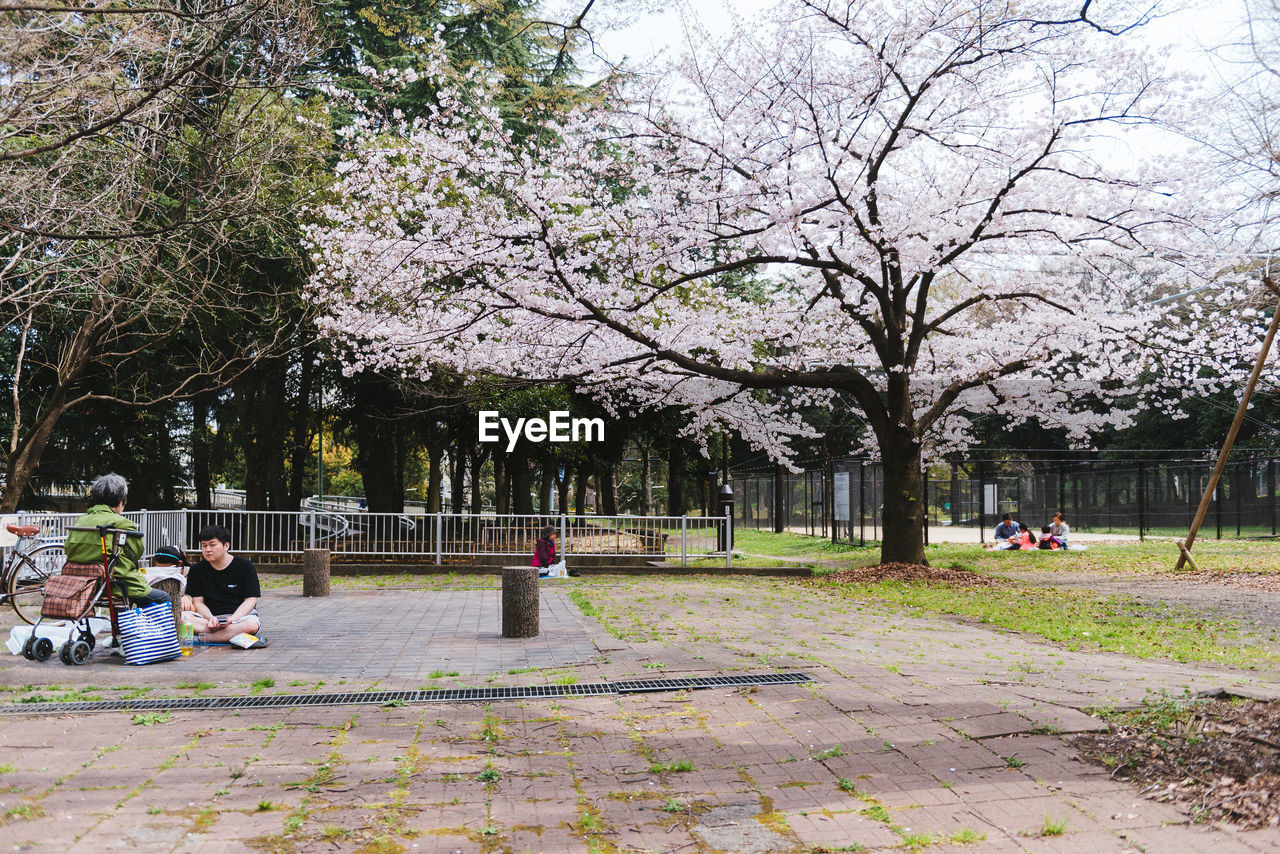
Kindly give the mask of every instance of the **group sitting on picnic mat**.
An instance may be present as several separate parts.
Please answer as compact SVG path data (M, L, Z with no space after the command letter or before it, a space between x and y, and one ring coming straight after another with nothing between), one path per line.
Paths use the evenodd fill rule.
M181 597L182 621L193 629L195 642L210 645L226 644L246 648L266 648L267 642L261 635L261 619L256 608L261 592L255 566L248 559L230 554L231 532L227 527L208 524L197 533L202 559L189 567L184 549L171 545L160 547L151 557L149 570L140 566L145 547L141 537L127 536L112 565L112 593L120 601L127 599L139 607L162 603L171 606L169 595L151 586L147 578L177 578L185 590ZM101 564L103 557L103 540L93 528L137 531L137 525L122 515L127 497L127 480L115 473L100 476L90 487L88 511L76 519L63 544L68 563Z
M994 530L994 541L988 548L995 550L1057 550L1069 548L1068 539L1070 529L1062 513L1054 513L1052 525L1042 526L1039 539L1026 525L1014 520L1009 513L1003 514L1001 523Z

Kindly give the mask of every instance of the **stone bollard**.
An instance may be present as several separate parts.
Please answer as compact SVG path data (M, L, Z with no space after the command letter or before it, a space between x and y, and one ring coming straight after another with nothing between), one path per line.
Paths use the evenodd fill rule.
M330 551L326 549L305 549L303 553L303 597L328 597L330 588Z
M539 633L539 608L540 604L538 570L531 566L508 566L503 568L502 595L502 636L509 638L536 637Z
M175 578L164 578L151 585L155 589L161 590L169 595L176 628L180 627L182 618L181 601L181 582Z

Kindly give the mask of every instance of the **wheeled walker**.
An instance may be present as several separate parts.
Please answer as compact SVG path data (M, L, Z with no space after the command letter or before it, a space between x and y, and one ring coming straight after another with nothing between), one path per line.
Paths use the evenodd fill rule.
M104 526L97 528L71 528L99 533L104 560L94 564L65 563L60 574L50 577L45 584L40 616L33 626L31 636L23 646L22 655L29 660L46 661L53 655L54 645L53 639L37 636L41 623L47 619L68 620L72 625L68 638L59 648L59 658L66 665L82 665L88 661L96 642L89 622L104 596L110 616L113 638L117 643L119 634L110 570L128 536L142 537L140 532Z

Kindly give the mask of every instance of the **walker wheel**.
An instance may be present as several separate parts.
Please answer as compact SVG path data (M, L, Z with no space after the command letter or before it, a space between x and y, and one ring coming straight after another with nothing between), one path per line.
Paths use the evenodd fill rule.
M91 653L91 648L89 644L82 640L77 640L71 646L69 656L69 663L75 665L83 665L89 660Z
M66 665L70 665L71 663L69 656L70 649L72 641L68 640L59 647L58 654L59 660Z
M43 637L36 639L33 649L33 653L35 660L43 662L49 659L53 655L54 648L52 640Z
M33 649L35 638L30 636L25 642L22 649L22 656L28 660L35 660Z

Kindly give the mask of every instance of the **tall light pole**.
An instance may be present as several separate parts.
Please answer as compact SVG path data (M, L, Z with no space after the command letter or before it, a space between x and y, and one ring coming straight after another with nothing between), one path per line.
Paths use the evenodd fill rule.
M318 447L317 470L317 494L321 507L323 507L324 483L323 442L323 384L320 382L318 390L319 394L318 413Z

